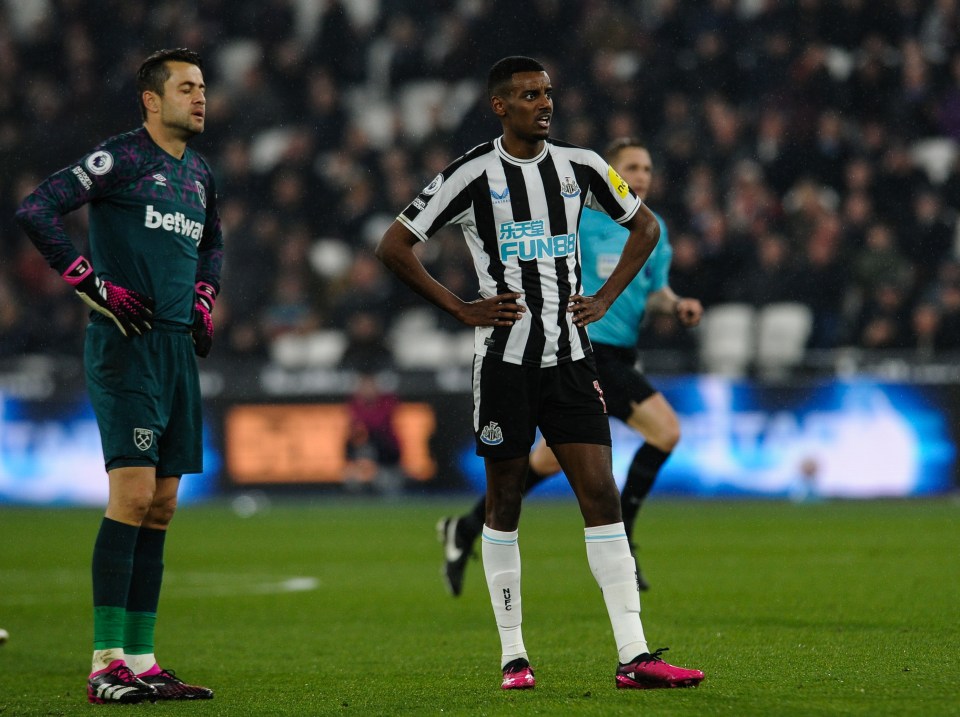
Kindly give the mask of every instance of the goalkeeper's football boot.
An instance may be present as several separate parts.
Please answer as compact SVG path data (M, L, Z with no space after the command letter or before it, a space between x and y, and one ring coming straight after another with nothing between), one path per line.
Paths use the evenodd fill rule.
M214 691L206 687L191 685L184 682L176 676L172 670L160 669L153 674L142 673L139 678L155 689L159 700L180 700L213 699Z
M95 704L115 703L120 704L134 704L146 701L155 702L158 698L157 690L152 686L137 677L129 667L121 660L114 660L106 669L96 672L89 677L87 685L88 702Z
M503 679L501 689L506 690L527 689L531 689L535 687L535 677L528 661L523 658L518 658L506 664L502 669L503 675Z
M617 688L638 689L672 688L697 686L705 677L702 671L673 666L663 661L661 654L669 648L660 648L653 653L642 653L629 662L618 666L615 679Z
M455 517L443 517L437 524L438 539L444 545L444 560L443 575L447 587L452 596L456 597L461 595L466 564L472 553L472 542L465 539L457 529L462 519Z

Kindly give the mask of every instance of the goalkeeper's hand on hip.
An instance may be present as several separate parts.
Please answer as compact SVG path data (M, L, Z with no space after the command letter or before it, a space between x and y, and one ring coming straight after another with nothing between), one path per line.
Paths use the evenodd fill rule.
M96 275L90 262L84 257L80 255L61 276L69 283L84 302L94 310L113 320L124 336L141 335L152 328L151 320L154 308L154 300L137 292L101 279Z
M216 298L216 290L211 284L200 281L195 284L195 295L194 318L192 332L195 354L203 359L210 353L214 331L214 326L212 318L212 313Z

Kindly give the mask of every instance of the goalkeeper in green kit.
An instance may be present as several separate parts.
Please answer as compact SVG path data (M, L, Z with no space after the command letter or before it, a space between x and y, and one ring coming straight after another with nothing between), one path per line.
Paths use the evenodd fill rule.
M213 174L204 158L187 147L187 141L205 129L205 90L200 57L188 49L156 51L139 67L136 85L144 126L103 142L79 160L48 177L19 205L17 220L47 261L93 310L86 333L84 355L87 388L98 423L109 484L108 504L95 543L92 565L94 618L93 658L87 693L91 703L132 703L162 699L210 699L214 691L186 683L159 665L154 654L154 631L163 572L164 539L175 510L181 475L203 471L201 398L196 358L209 354L213 336L212 313L220 285L223 245ZM64 230L62 216L86 204L89 208L89 258L80 254Z

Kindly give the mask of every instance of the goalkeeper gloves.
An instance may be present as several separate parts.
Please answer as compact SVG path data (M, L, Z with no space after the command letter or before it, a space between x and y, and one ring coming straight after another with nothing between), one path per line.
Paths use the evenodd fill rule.
M202 358L206 357L211 350L214 331L214 327L211 314L216 300L216 291L213 286L208 283L200 281L195 284L195 303L194 320L192 330L195 354Z
M100 279L95 273L89 261L80 255L61 276L70 284L83 301L93 309L114 321L124 336L129 337L133 334L140 335L152 328L150 321L153 315L154 303L153 299L142 295L137 292Z

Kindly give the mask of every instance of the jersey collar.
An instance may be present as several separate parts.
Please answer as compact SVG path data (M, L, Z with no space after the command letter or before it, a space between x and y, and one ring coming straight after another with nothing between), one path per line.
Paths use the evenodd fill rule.
M547 153L548 149L548 142L544 140L544 145L542 151L535 156L529 159L519 159L509 154L503 146L503 135L494 140L494 145L499 156L506 162L519 166L535 164L543 160Z

